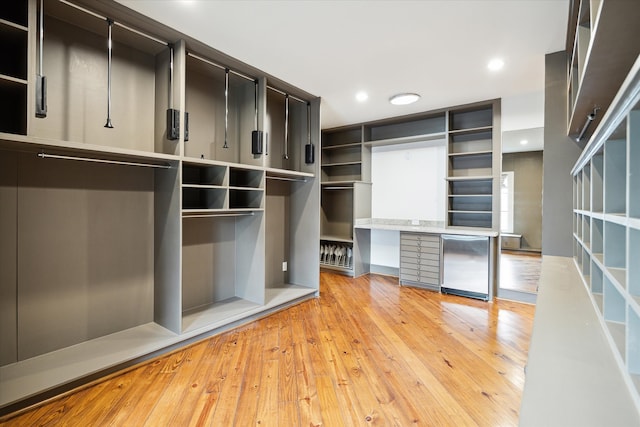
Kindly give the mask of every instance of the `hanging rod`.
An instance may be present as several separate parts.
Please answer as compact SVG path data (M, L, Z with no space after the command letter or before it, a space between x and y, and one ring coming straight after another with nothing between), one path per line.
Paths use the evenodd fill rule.
M139 35L153 41L166 46L169 46L170 43L164 41L121 23L114 20L114 25L115 25ZM104 16L80 6L77 5L66 0L59 0L60 2L90 15L99 19L104 20L108 19L108 17Z
M135 166L155 168L165 169L169 169L172 167L169 165L153 164L134 162L130 162L113 160L90 158L73 156L57 155L52 154L38 153L38 157L44 159L49 158L56 159L69 160L111 164L131 166Z
M323 190L351 190L354 188L352 187L348 187L334 186L331 186L327 187L322 187Z
M293 95L287 93L281 90L275 88L271 86L267 85L267 88L271 90L281 94L297 101L306 104L310 103L309 102L301 99Z
M227 67L211 61L190 52L187 52L187 56L189 56L193 58L223 70L227 70L227 69L232 73L247 80L255 82L258 79L253 78L234 70Z
M267 174L266 178L269 179L287 181L304 182L308 182L306 178L291 178L287 177L269 176Z
M195 214L189 215L191 214L184 215L181 217L186 218L200 218L223 217L228 217L249 216L253 216L255 215L253 211L252 212L242 213L222 213L218 214L214 213L208 214Z
M591 113L587 115L585 124L584 124L582 129L580 133L576 139L577 142L580 142L583 138L591 124L596 117L599 107L595 107Z

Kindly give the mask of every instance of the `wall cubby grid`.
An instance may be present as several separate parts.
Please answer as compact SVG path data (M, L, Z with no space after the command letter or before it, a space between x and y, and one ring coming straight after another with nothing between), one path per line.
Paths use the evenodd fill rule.
M610 344L636 403L640 409L640 368L638 360L640 352L640 332L638 321L640 317L640 269L638 265L640 254L640 216L636 208L640 202L640 194L637 190L637 173L640 155L640 65L639 58L615 99L610 110L594 133L573 170L574 188L574 256Z

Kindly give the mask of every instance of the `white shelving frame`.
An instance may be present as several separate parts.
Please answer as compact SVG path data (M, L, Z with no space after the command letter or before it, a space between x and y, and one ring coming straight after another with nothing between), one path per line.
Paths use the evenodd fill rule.
M574 257L576 266L580 272L613 353L636 405L640 411L640 267L638 263L640 255L640 199L638 170L640 161L640 58L639 57L603 119L572 170L574 181Z

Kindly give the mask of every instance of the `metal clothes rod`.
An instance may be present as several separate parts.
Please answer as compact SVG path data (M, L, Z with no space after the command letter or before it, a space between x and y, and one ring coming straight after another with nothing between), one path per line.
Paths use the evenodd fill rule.
M148 39L156 42L163 45L168 46L169 43L135 29L124 24L114 21L114 24L122 28L144 37ZM108 18L92 11L77 5L66 0L59 0L60 2L83 12L99 19L104 20L108 19Z
M306 178L292 178L282 177L270 176L266 176L267 179L279 180L286 181L304 182L308 182Z
M587 115L585 124L584 124L582 129L579 135L576 139L577 142L580 142L583 138L588 129L595 118L596 118L597 112L600 109L597 107L595 108L594 108L593 112Z
M56 159L69 160L111 164L131 166L149 167L152 168L169 169L172 167L168 165L151 164L135 162L131 162L112 160L91 158L72 156L38 153L38 157L44 159L49 158Z
M234 70L227 67L211 61L190 52L187 52L187 56L189 56L205 63L216 67L220 69L227 70L228 68L230 72L238 76L250 81L257 81L257 79L253 78Z
M267 85L267 88L273 91L281 94L302 103L307 104L308 104L308 101L303 100L293 95L291 95L281 90L275 88L271 86Z
M351 190L354 188L352 187L324 187L321 189L328 190Z

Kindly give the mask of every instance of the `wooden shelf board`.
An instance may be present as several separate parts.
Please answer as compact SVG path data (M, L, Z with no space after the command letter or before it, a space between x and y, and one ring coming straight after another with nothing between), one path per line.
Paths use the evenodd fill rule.
M292 284L281 284L269 287L265 289L265 307L274 307L289 303L302 298L315 295L318 290L313 288Z
M226 186L216 185L196 184L182 184L182 188L203 189L211 189L226 190L227 188Z
M481 181L492 180L494 176L488 175L479 175L477 176L451 176L444 178L448 181L478 181L483 180Z
M606 267L609 272L623 289L627 289L626 280L626 269L622 268L618 268Z
M264 188L252 187L232 186L228 186L229 190L243 191L247 191L264 192Z
M0 19L0 26L4 25L5 26L11 27L12 29L19 30L24 32L28 32L28 27L3 19Z
M449 194L448 197L453 198L491 198L494 196L491 194L463 194L465 195L459 194Z
M303 180L309 178L313 178L316 176L312 173L302 172L282 169L272 168L266 168L265 171L267 177L282 178L296 179Z

